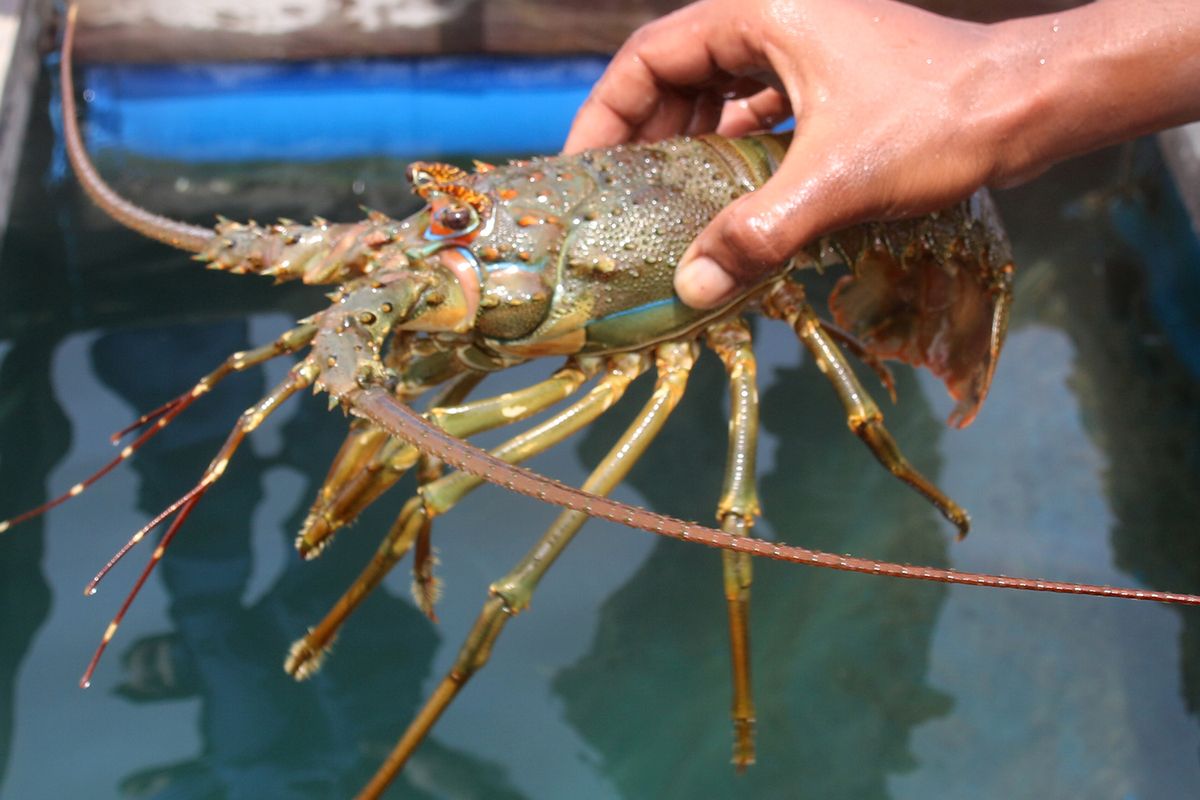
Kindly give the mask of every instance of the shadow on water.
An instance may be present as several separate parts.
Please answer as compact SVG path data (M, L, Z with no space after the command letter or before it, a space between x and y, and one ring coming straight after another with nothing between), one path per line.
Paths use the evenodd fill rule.
M252 510L262 510L272 471L293 477L278 526L271 529L277 553L286 551L346 427L318 401L307 400L279 427L276 453L242 447L225 478L198 507L158 570L168 608L163 631L148 633L134 622L115 639L105 666L118 674L111 687L77 695L70 680L59 684L60 704L45 715L68 725L74 706L109 691L122 702L146 707L199 700L194 754L160 763L151 758L113 785L97 785L83 773L94 760L83 754L71 776L54 774L50 763L22 762L17 779L7 781L10 755L20 737L18 681L35 635L48 619L51 593L42 570L44 517L0 537L0 637L0 789L16 787L11 797L68 796L80 785L94 798L316 798L348 796L367 781L417 707L441 636L407 599L376 591L337 644L343 654L309 682L295 683L282 674L281 663L291 641L330 607L375 549L371 536L345 536L335 557L308 564L282 557L269 585L252 587L263 549L255 540ZM52 382L51 367L64 341L100 325L85 360L103 386L131 409L148 409L181 392L230 353L250 346L246 316L281 299L264 281L249 291L201 270L178 269L185 256L153 247L97 216L72 182L56 186L47 181L53 139L44 116L34 118L22 167L17 204L3 249L5 339L0 342L0 482L5 516L47 500L47 476L72 445L59 398L73 388ZM165 435L149 443L126 468L137 478L137 514L152 516L189 488L241 412L265 392L261 370L229 381ZM501 768L432 738L393 793L405 797L519 798ZM182 170L189 193L168 210L182 218L210 219L217 210L237 216L298 214L295 191L282 202L276 166L250 170L245 193L218 179L212 192L203 167ZM392 193L404 192L399 207L413 205L394 163L375 173L372 161L324 168L338 177L323 212L353 218L362 199L385 203ZM119 191L136 198L139 181L170 183L175 166L136 163L125 173L108 164ZM318 293L290 291L283 296L284 308L321 301ZM360 523L369 530L385 530L388 512L376 510ZM374 178L375 193L364 198L354 184L359 174ZM105 734L104 722L84 736L86 748ZM89 623L77 641L98 640L100 629ZM140 749L136 736L155 737L153 729L130 735L128 749ZM108 456L100 452L83 470L95 470ZM118 598L127 585L114 575L116 594Z
M0 466L0 482L7 496L23 498L26 502L38 503L46 500L44 476L66 450L65 418L51 396L47 371L56 341L34 336L13 341L0 369L0 421L22 420L21 426L4 424L0 428ZM40 571L31 567L40 561L43 550L43 522L33 521L21 537L10 536L0 539L0 609L21 609L19 614L7 613L0 617L0 640L6 644L0 650L0 786L5 774L13 736L15 683L24 653L48 613L50 600L49 588Z
M10 317L19 306L47 305L47 312L22 330L0 340L0 484L4 496L33 506L48 499L45 479L53 465L64 455L70 443L65 418L51 391L49 371L52 356L63 334L52 322L67 313L61 292L44 298L34 276L49 277L50 281L63 281L63 254L57 240L45 243L14 236L6 240L0 263L38 264L38 269L4 270L4 291L0 292L0 316ZM37 565L43 557L44 519L31 520L23 536L0 536L0 607L4 612L0 621L0 719L0 788L7 772L14 734L16 685L21 664L33 638L49 613L51 589ZM51 138L46 124L30 123L34 131L41 129L45 135L29 139L16 197L44 196L34 188L36 168L45 164ZM16 228L38 212L16 202L12 214L12 227ZM4 516L13 511L12 500L4 500Z
M1077 349L1076 368L1070 380L1090 437L1109 455L1104 486L1116 520L1111 532L1115 564L1151 587L1179 586L1194 592L1200 585L1200 400L1200 241L1154 147L1147 140L1120 149L1104 166L1115 179L1103 187L1084 192L1068 208L1081 234L1070 243L1044 241L1035 234L1023 246L1040 249L1059 263L1026 313L1061 327ZM1181 639L1184 700L1191 711L1200 710L1200 615L1180 610L1184 628ZM1020 203L1012 203L1012 218L1020 221ZM1077 172L1062 170L1065 179L1081 179Z
M727 638L718 555L706 549L629 534L599 538L582 535L414 762L393 796L418 798L1037 797L1192 797L1200 785L1196 614L1175 609L972 590L756 563L752 639L760 763L740 778L731 770ZM78 589L126 534L188 487L237 416L275 380L267 370L232 379L100 487L63 509L0 538L0 795L143 798L343 797L362 783L451 658L483 595L550 513L495 493L448 516L440 530L448 587L440 631L415 612L398 579L371 597L316 680L294 685L278 668L289 641L323 613L366 560L404 497L396 492L317 562L301 565L287 548L346 426L319 398L298 403L241 450L226 478L198 508L116 640L96 689L76 693L72 682L136 568L113 575L100 603L79 599ZM1022 265L1012 337L990 403L970 431L943 432L944 398L928 377L898 370L901 405L885 408L889 426L912 460L975 514L975 533L958 545L929 506L882 470L845 427L831 390L779 324L761 323L763 530L806 546L910 562L1197 591L1198 385L1167 349L1144 310L1143 262L1171 249L1143 229L1134 247L1109 235L1111 153L999 198ZM0 260L0 516L34 505L104 463L103 433L182 390L229 352L256 343L323 302L318 293L186 268L186 258L111 227L71 186L45 187L51 132L35 114L13 218ZM224 168L123 161L109 165L121 191L157 210L204 223L213 215L354 218L359 202L395 211L407 192L395 163ZM628 482L648 506L690 519L710 520L725 457L724 374L706 355L679 410ZM608 447L649 389L645 379L618 408L542 469L574 479ZM1129 199L1156 219L1153 197Z
M261 484L270 469L300 470L305 482L295 497L311 498L346 429L338 418L324 412L319 402L308 402L282 427L280 452L266 459L245 447L233 462L228 475L188 520L194 535L180 538L161 565L162 577L168 595L171 632L144 636L121 649L124 697L145 702L193 696L202 698L200 729L203 750L193 761L149 768L125 779L121 789L126 796L163 796L164 785L184 796L300 798L349 795L367 779L396 736L396 723L415 712L439 637L429 621L406 601L379 591L366 600L338 645L350 658L335 658L313 679L302 684L280 679L280 660L294 636L330 607L374 550L371 538L349 536L338 544L338 557L305 564L290 558L277 579L248 605L244 600L253 567L251 520L244 511L262 503ZM111 333L96 341L92 358L101 379L135 407L145 408L188 389L192 376L249 345L245 323L231 322ZM216 393L206 412L173 436L154 441L142 450L133 467L140 479L139 508L151 516L190 488L194 466L211 457L239 413L264 394L264 380L256 374ZM513 797L497 773L484 780L469 768L471 757L434 744L417 768L439 772L464 797ZM280 549L288 545L307 507L301 502L282 523ZM176 367L167 375L130 370L129 364L170 363ZM368 530L382 529L387 518L376 512L361 520ZM410 797L431 796L409 785Z
M554 681L570 719L584 734L624 797L1179 797L1198 787L1196 615L1185 609L1123 606L872 579L770 564L757 564L752 607L753 670L758 712L759 763L740 777L727 765L730 743L728 646L718 557L699 549L665 541L604 607L592 647ZM763 424L775 459L762 459L764 520L782 538L818 548L900 561L1041 576L1059 575L1196 591L1200 584L1196 537L1200 401L1196 380L1169 348L1149 314L1147 275L1194 273L1195 242L1153 163L1139 171L1136 192L1118 180L1122 155L1108 152L1055 172L1055 189L1034 185L999 198L1022 265L1011 342L989 409L971 432L942 432L938 419L948 409L935 380L923 375L922 387L941 409L931 414L910 372L899 370L901 405L885 408L889 424L911 459L978 515L972 538L952 545L928 505L897 486L844 429L824 380L810 364L764 373ZM719 369L710 358L692 379L687 401L630 479L653 508L701 520L696 498L716 498L725 445ZM615 420L595 426L582 450L590 463L617 434Z
M907 745L910 728L949 709L949 698L929 686L925 678L928 644L944 589L902 581L866 580L827 571L756 562L752 606L752 660L759 735L757 764L739 777L728 764L731 747L728 637L719 556L713 551L676 542L659 543L633 578L605 604L592 650L554 682L571 720L586 734L624 797L766 797L799 780L806 796L829 798L883 798L887 773L914 766ZM763 428L774 437L774 462L760 483L765 520L786 539L822 549L944 564L945 541L930 507L910 492L879 489L892 479L846 429L838 403L818 370L810 362L764 375ZM630 478L652 507L674 514L704 518L697 508L718 496L726 443L721 399L727 391L721 366L710 356L701 361L679 413ZM906 441L910 457L936 476L938 427L910 377L902 374L899 389L908 400L889 414L890 427ZM615 433L611 424L594 428L584 445L585 460L592 461ZM769 346L800 348L785 339L771 338Z

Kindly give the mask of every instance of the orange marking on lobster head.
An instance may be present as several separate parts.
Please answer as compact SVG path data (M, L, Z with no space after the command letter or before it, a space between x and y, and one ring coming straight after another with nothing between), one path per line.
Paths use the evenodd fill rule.
M426 199L426 193L441 186L458 183L462 181L468 177L468 173L458 167L447 163L417 161L409 164L406 171L406 177L412 185L415 193Z

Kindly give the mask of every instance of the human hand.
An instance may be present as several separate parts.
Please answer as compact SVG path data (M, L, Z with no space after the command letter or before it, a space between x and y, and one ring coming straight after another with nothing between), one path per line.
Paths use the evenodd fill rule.
M652 140L713 130L730 137L768 128L795 113L797 132L778 173L760 189L737 200L716 217L685 253L676 276L676 291L689 306L716 306L739 287L784 264L801 246L825 232L863 220L909 216L943 207L965 196L992 177L996 166L977 117L980 56L991 32L988 27L943 18L897 2L862 0L704 0L641 28L621 49L577 116L566 145L567 152L632 140Z
M891 0L703 0L638 29L616 56L577 115L564 151L713 131L732 137L767 128L794 114L797 128L783 164L770 182L726 207L687 249L676 272L676 291L687 304L702 308L716 306L739 288L784 265L801 246L826 232L868 219L892 219L931 211L963 198L984 184L1011 184L1037 174L1058 159L1195 114L1196 47L1200 16L1186 1L1144 4L1106 0L1060 15L989 25L952 20ZM1154 67L1144 53L1155 45L1161 62Z

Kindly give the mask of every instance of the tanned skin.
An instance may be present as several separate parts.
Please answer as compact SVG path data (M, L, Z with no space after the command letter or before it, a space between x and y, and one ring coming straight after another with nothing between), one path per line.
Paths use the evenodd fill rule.
M953 20L892 0L702 0L636 30L616 56L577 115L564 150L570 153L593 147L713 131L732 137L769 127L794 114L797 132L782 168L769 183L726 208L690 246L676 274L676 291L689 305L707 309L784 262L805 243L833 229L869 219L891 219L929 212L966 197L981 186L1007 187L1028 180L1060 160L1200 117L1200 4L1192 0L1102 0L1064 12L984 24Z

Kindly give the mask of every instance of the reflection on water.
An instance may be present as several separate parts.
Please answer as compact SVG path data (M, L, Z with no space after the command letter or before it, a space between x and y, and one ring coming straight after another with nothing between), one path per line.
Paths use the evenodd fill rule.
M913 739L919 760L939 767L894 778L893 797L964 796L979 784L995 787L996 795L1023 796L1031 790L1028 776L1037 776L1036 790L1050 797L1181 797L1180 788L1200 786L1200 733L1184 702L1177 658L1181 623L1178 610L1117 603L1080 604L1075 598L1001 594L993 597L955 587L949 592L931 649L931 683L957 698L956 715L925 725ZM1107 583L1129 582L1131 576L1112 565L1110 533L1119 540L1123 533L1103 482L1114 466L1087 431L1072 388L1073 377L1088 369L1062 329L1032 323L1013 331L985 416L964 435L943 437L944 487L958 497L969 497L979 530L988 532L963 545L959 565L1022 574L1031 571ZM993 754L988 762L962 763L951 756L960 747ZM979 471L976 464L991 458L1005 468ZM1038 413L1029 413L1031 390L1036 390Z
M979 591L757 563L752 616L760 763L742 777L730 769L728 658L718 555L607 525L590 525L498 644L493 661L449 712L392 795L419 798L634 798L1181 797L1200 791L1196 614L1150 605ZM287 644L320 616L366 560L410 488L397 491L313 564L283 554L346 426L320 399L295 403L239 453L225 480L199 507L122 629L90 692L73 684L138 564L122 565L95 599L80 597L82 584L134 528L190 485L235 419L272 381L255 371L214 392L118 473L68 506L0 538L0 797L343 798L366 777L455 653L492 580L505 573L554 515L552 511L488 488L437 523L446 593L437 627L415 612L399 574L360 611L316 680L294 685L279 668ZM904 561L1049 577L1200 590L1197 389L1140 313L1139 251L1112 239L1095 191L1113 162L1104 155L1000 199L1023 267L1012 338L984 413L968 432L945 431L946 402L934 380L899 371L900 405L886 410L889 425L911 458L975 515L974 533L958 544L928 505L890 478L847 431L832 393L782 325L759 323L764 437L760 469L765 531L814 547ZM104 463L106 434L185 387L224 356L321 303L320 296L191 269L186 259L114 229L84 207L74 188L46 191L40 183L48 156L44 145L31 147L1 262L0 516L33 505ZM724 464L726 391L719 365L705 357L676 416L618 496L693 519L710 520ZM645 385L579 440L533 465L577 484L639 406ZM172 213L297 214L297 201L256 203L253 186ZM169 167L151 165L121 188L176 186ZM343 192L308 212L352 216L355 197ZM497 376L496 391L532 380L528 372Z
M907 743L912 727L950 711L951 699L926 684L927 648L945 588L892 580L860 581L843 574L758 563L754 585L752 646L759 733L758 764L740 777L730 768L729 663L719 556L678 542L661 542L627 585L607 602L592 651L555 681L571 720L587 734L624 797L770 797L802 783L806 797L883 798L886 775L915 765ZM891 479L846 429L837 402L812 363L768 373L762 425L776 438L776 456L761 484L765 518L777 532L822 549L945 564L945 537L934 511L911 491L892 491ZM711 357L695 375L687 405L631 479L653 506L672 513L697 514L698 498L716 498L725 443L721 414L724 374ZM891 428L911 446L909 456L935 472L937 426L907 374L898 387L912 400L890 414ZM692 478L699 463L718 466L702 475L708 485ZM760 349L796 345L770 335Z

